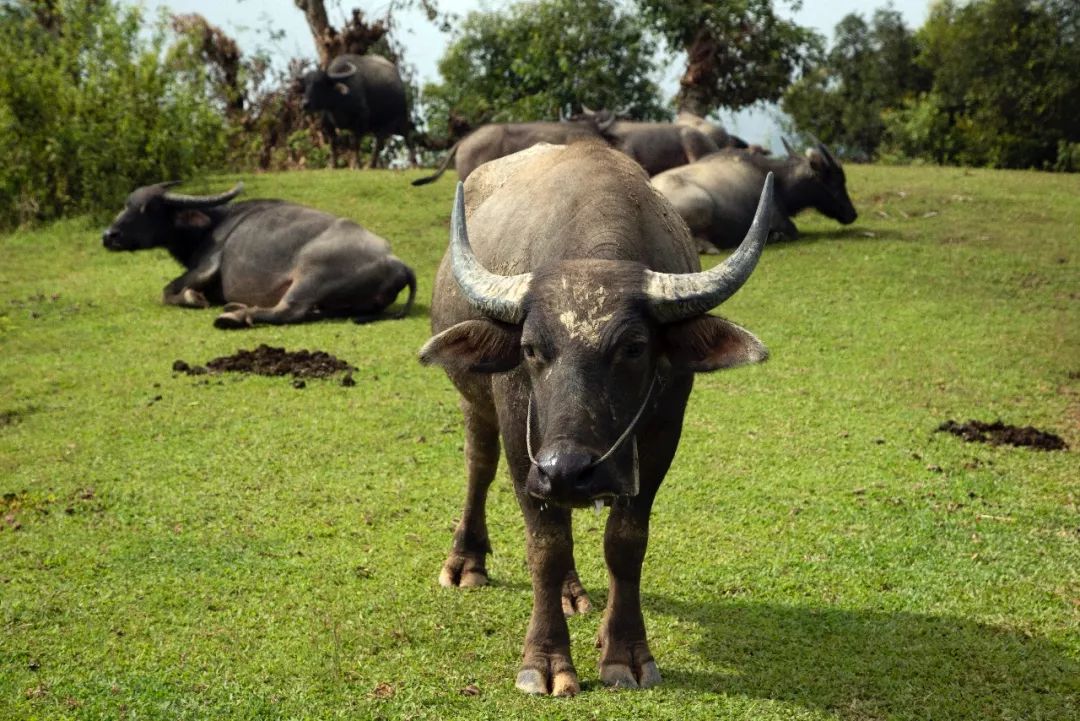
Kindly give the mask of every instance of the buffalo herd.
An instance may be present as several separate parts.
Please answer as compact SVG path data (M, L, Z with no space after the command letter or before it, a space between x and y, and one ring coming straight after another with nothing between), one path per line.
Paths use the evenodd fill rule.
M681 112L674 123L634 122L605 111L584 113L558 121L483 125L454 144L435 173L412 184L433 183L453 164L458 177L452 208L449 246L434 279L430 313L432 336L418 353L422 364L441 366L460 394L465 430L466 491L463 510L438 581L448 588L487 584L486 498L502 451L524 519L533 604L516 685L525 693L562 696L580 692L566 617L589 610L590 600L576 573L570 512L577 507L610 507L603 542L609 585L598 639L600 682L613 687L648 688L662 679L649 647L641 605L641 580L652 503L676 453L694 374L763 362L769 353L753 332L710 313L747 282L769 238L798 236L791 217L809 207L846 225L856 219L841 163L817 140L801 155L785 140L786 157L776 157L696 115ZM198 308L223 306L213 325L226 329L344 317L360 322L407 316L413 304L417 277L381 237L352 221L286 201L262 199L233 202L243 185L214 196L186 196L161 183L136 189L102 238L110 251L165 248L186 270L163 288L165 304ZM326 127L376 136L371 165L376 165L380 141L411 130L403 85L395 67L379 57L344 55L303 77L304 109L321 113ZM724 262L702 272L698 253L735 248ZM388 311L405 288L409 295L399 311Z

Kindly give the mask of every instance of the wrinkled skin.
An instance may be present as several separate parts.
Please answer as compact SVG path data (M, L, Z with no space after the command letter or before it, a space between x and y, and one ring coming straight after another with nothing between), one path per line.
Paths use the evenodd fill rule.
M816 149L807 150L807 156L770 157L742 150L729 149L706 157L690 165L673 169L652 178L652 183L673 205L687 224L703 252L716 252L716 248L733 247L741 241L751 223L766 175L771 171L776 177L776 210L772 227L777 234L793 239L798 237L798 231L791 218L806 208L812 208L845 225L855 222L857 213L846 190L846 181L843 168Z
M520 123L490 124L482 126L457 142L450 150L434 174L411 182L415 186L428 184L442 176L452 161L461 181L465 181L474 170L482 164L529 148L539 143L562 144L599 137L594 124L588 121L573 121L551 122L539 121Z
M486 555L490 550L485 511L487 492L496 472L501 439L526 527L526 547L533 589L533 607L516 684L524 693L575 695L581 686L571 655L566 615L588 611L591 605L576 573L570 509L600 502L611 505L603 542L609 585L608 603L599 631L601 682L614 687L651 687L660 681L660 671L649 649L639 593L652 503L676 450L694 373L761 361L768 354L753 334L721 318L705 315L665 324L650 316L643 289L646 268L667 273L693 273L700 268L686 228L633 161L597 142L562 147L542 146L482 166L465 185L469 237L477 258L487 270L504 276L532 271L520 324L494 320L464 297L446 256L438 271L432 305L433 337L421 351L421 362L442 365L462 396L468 488L463 514L439 580L446 587L487 584ZM632 436L619 447L618 438L630 427ZM529 459L528 423L535 464ZM614 448L603 464L596 461Z
M411 128L404 84L396 67L387 59L374 55L361 56L347 54L334 57L326 70L312 70L300 78L303 89L302 107L307 112L321 112L323 132L330 141L331 153L331 168L337 164L337 130L350 130L358 140L369 133L375 137L369 167L376 168L381 144L391 135L401 135L408 141ZM333 77L348 71L350 63L357 70L346 77ZM356 150L356 164L361 165L359 141Z
M258 323L279 324L294 323L326 317L350 316L361 322L378 319L403 288L409 287L409 299L403 314L409 311L415 291L415 278L412 270L390 253L389 243L355 223L310 208L274 200L257 200L207 207L182 207L170 202L165 183L137 189L128 197L125 208L102 236L105 248L115 251L165 247L187 271L164 287L163 303L196 308L225 304L224 312L214 321L218 328L245 328Z

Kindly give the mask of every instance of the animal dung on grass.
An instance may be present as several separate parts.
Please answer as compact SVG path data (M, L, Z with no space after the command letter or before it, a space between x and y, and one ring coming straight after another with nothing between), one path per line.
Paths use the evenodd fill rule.
M970 420L964 424L950 419L941 424L936 430L940 432L947 432L960 437L969 442L981 442L993 445L1009 445L1021 447L1030 447L1041 450L1067 450L1068 446L1063 439L1055 434L1037 429L1031 426L1019 427L1002 423L1000 419L992 423Z
M175 372L181 372L191 375L201 375L207 373L236 372L270 376L281 376L292 375L295 379L306 378L325 378L343 371L348 372L345 378L351 380L351 371L357 370L354 366L324 351L303 349L291 352L281 348L261 344L253 350L239 350L231 355L214 358L203 366L197 365L193 366L182 360L175 361L172 367ZM343 380L342 385L356 385Z

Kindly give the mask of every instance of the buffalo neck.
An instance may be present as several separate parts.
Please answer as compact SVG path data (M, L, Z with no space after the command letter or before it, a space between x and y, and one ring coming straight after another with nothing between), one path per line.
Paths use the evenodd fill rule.
M220 236L219 230L224 229L227 233L228 228L223 228L224 222L231 212L231 207L223 208L208 208L197 211L207 216L211 221L202 227L176 227L165 246L172 257L188 269L194 268L205 256L205 250L207 246L215 242L215 236Z

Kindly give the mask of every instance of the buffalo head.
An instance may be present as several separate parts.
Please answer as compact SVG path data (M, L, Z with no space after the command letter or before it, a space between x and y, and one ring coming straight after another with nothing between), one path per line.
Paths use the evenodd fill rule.
M239 183L231 190L218 195L208 196L191 196L168 191L180 181L173 181L138 188L127 197L125 207L103 233L103 245L110 250L138 250L166 245L178 230L206 228L212 222L204 211L228 202L242 192L243 184Z
M857 219L857 212L846 190L846 179L842 166L825 145L812 136L815 145L807 149L804 158L798 155L786 138L781 139L790 158L799 159L805 164L804 173L812 176L813 182L807 184L810 193L809 204L825 215L845 225L852 223Z
M350 62L343 60L337 60L326 70L313 70L306 73L302 76L300 81L303 89L303 98L300 105L304 111L313 112L333 109L341 97L350 95L351 89L347 80L356 74L358 69Z
M458 323L429 340L420 353L421 361L474 372L495 373L518 370L507 382L522 382L521 408L509 417L524 418L526 450L531 463L524 490L539 500L573 507L638 493L637 431L640 419L670 412L669 423L681 423L682 410L665 407L664 388L675 377L762 361L768 356L765 347L750 332L724 319L705 314L737 291L754 269L768 235L774 181L769 174L752 226L740 247L727 260L709 271L683 274L658 273L632 260L565 259L540 266L536 271L507 277L486 270L471 250L466 227L463 186L459 183L452 218L450 265L462 294L482 318Z

